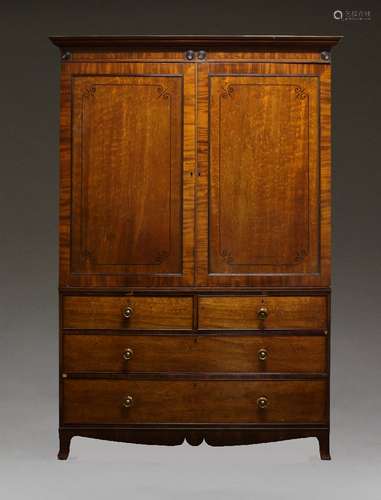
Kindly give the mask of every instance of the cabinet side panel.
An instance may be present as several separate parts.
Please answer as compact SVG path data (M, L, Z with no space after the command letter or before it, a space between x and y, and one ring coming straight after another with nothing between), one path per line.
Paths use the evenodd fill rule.
M182 129L182 77L150 76L121 77L79 76L73 81L73 210L72 271L78 273L136 274L181 273L182 267L181 253L182 245L181 225L182 195L181 135Z

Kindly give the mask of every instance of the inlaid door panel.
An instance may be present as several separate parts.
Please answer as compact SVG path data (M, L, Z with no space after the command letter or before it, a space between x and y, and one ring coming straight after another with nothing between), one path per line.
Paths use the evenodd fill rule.
M201 67L199 74L199 145L198 234L200 251L198 255L198 284L270 285L327 284L327 248L329 244L329 214L320 212L326 209L326 193L321 194L321 184L327 190L328 169L327 152L319 140L321 124L329 128L325 96L328 83L322 76L323 69L313 65L305 65L212 64ZM323 105L324 121L321 122L321 109Z
M86 65L86 70L71 75L71 101L72 105L71 124L72 148L70 238L68 249L69 270L64 273L71 284L90 285L130 285L134 284L165 285L190 284L193 280L193 265L192 260L193 242L192 225L194 210L192 200L193 189L194 147L190 134L194 135L194 69L190 66L163 64L141 64L106 64L106 71L97 71L98 64Z

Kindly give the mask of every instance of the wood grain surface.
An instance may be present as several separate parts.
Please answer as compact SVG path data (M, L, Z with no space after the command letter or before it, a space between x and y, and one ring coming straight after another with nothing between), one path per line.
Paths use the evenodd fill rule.
M186 335L178 336L174 334L170 336L108 335L65 335L63 341L63 371L68 372L109 372L113 373L160 372L164 373L179 372L200 373L211 372L240 373L303 372L322 373L327 371L326 346L326 338L322 336L276 336L266 337L250 336ZM131 359L125 360L123 356L128 349L132 354Z
M320 296L286 297L262 296L218 296L210 297L204 296L199 298L198 324L199 329L273 329L327 329L327 306L326 297ZM258 318L258 313L261 308L265 308L268 315L263 321Z
M201 286L329 286L330 224L329 202L330 174L329 66L306 64L209 62L198 66L198 139L197 234L197 254L196 283Z
M128 423L241 423L245 422L280 423L323 423L327 421L326 382L322 380L304 381L161 381L113 380L68 380L64 381L64 408L63 419L64 423L97 423L104 422L117 424ZM257 399L265 396L268 400L268 409L258 409ZM124 408L123 403L128 396L132 397L134 405L130 408Z
M98 297L76 296L68 296L63 298L63 328L98 329L174 329L192 329L193 307L192 297ZM123 316L123 312L126 307L131 307L133 311L131 318L127 319Z
M60 286L125 286L134 285L171 286L192 284L194 272L193 254L194 240L195 128L195 68L191 65L164 63L74 63L63 67L61 79L61 123Z

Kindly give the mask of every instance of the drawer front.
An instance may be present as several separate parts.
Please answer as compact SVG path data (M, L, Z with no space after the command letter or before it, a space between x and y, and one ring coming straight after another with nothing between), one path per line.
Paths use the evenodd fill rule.
M63 382L64 405L63 418L65 423L80 423L93 424L108 423L112 424L145 423L306 423L325 423L327 419L327 386L325 380L295 381L161 381L117 380L90 380L68 379Z
M192 329L193 307L193 297L133 297L129 296L113 297L65 296L63 300L63 327L78 329L138 329L142 330L167 329Z
M325 372L327 363L326 358L326 338L321 336L226 336L198 336L188 335L184 336L92 335L65 335L63 339L64 371L73 372L239 372Z
M270 297L257 296L239 297L235 296L211 297L199 297L199 306L198 323L199 329L292 329L327 329L327 308L326 297L322 296L284 297L268 296Z

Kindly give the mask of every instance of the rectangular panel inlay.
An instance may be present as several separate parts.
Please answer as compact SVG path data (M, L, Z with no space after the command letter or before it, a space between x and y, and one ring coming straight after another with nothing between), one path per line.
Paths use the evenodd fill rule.
M209 273L226 274L311 273L318 271L318 250L319 238L317 230L318 212L318 151L317 147L318 121L318 82L316 77L230 75L210 76L210 177L216 180L210 186L210 205L209 209L210 225L210 260Z
M158 76L95 77L77 77L74 81L74 175L78 180L74 187L73 252L73 270L77 272L138 273L180 273L182 264L181 202L182 136L182 78Z

